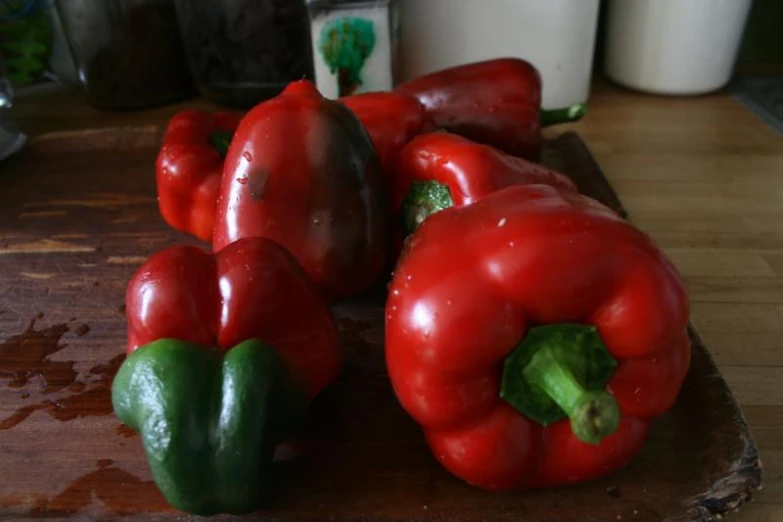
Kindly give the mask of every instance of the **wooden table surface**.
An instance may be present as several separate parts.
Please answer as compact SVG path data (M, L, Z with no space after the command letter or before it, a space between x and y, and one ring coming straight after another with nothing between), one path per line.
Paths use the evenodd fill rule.
M573 126L586 141L637 226L651 234L667 252L687 280L692 302L692 319L740 403L760 449L760 456L765 468L764 487L755 500L730 519L739 522L771 522L783 519L783 138L726 92L697 98L671 98L647 96L603 85L594 91L587 118Z
M581 133L637 225L653 236L672 258L687 280L692 300L692 318L743 409L758 444L765 469L764 487L755 500L729 519L739 522L769 522L783 519L783 138L728 94L721 93L695 98L666 98L633 93L599 82L594 87L587 118L575 124L556 128L557 133L570 129ZM33 140L48 133L73 129L160 123L184 106L211 106L199 100L147 111L108 113L90 109L74 92L20 99L12 111L14 119Z

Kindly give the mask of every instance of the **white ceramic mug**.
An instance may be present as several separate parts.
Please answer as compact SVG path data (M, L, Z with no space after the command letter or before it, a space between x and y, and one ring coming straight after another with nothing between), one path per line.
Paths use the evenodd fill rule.
M608 15L605 55L605 72L609 78L627 87L658 94L691 95L707 93L721 88L730 80L752 0L610 0Z
M517 57L526 59L536 66L542 77L542 107L548 109L559 109L586 102L589 94L599 4L599 0L400 0L400 53L401 81L407 81L419 75L455 65L501 57Z

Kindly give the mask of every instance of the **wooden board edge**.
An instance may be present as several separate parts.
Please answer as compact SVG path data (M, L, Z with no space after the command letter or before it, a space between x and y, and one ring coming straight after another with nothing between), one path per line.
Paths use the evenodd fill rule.
M763 489L763 464L759 456L758 447L749 425L741 409L708 349L703 343L696 327L692 323L689 327L689 332L696 348L704 359L711 377L715 377L714 383L719 386L727 400L727 404L733 411L733 421L739 430L744 444L741 452L729 466L729 473L712 484L709 490L692 498L687 520L695 522L712 522L717 521L737 512L746 504L754 500L755 493Z
M714 376L733 411L734 421L740 431L744 445L743 449L730 466L730 472L713 483L709 490L690 499L684 515L668 522L714 522L740 510L742 506L753 500L755 493L763 488L763 465L759 457L757 445L743 413L705 344L694 325L690 323L689 330L694 349L698 350L705 362L710 376ZM578 156L580 162L595 173L594 179L599 182L601 195L609 199L606 203L626 220L631 221L631 217L587 145L578 133L570 130L552 138L554 144L562 143L561 147L571 148Z

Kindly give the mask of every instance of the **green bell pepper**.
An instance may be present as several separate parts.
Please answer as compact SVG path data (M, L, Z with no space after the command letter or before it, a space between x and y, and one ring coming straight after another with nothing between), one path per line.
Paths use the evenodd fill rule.
M208 515L219 513L245 514L260 506L271 479L271 466L276 445L296 430L302 424L307 408L307 397L298 384L293 381L277 352L267 344L255 339L245 341L224 352L196 344L173 339L159 339L135 351L126 358L113 382L112 397L114 409L121 422L140 432L145 452L157 486L173 507L193 514Z

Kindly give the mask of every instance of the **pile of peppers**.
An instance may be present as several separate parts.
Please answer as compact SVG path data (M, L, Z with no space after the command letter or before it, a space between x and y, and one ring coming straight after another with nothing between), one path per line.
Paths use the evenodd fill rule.
M534 66L520 59L503 58L458 66L422 76L387 92L372 92L332 100L323 97L309 80L293 81L284 91L242 115L189 109L172 117L165 131L155 167L159 207L164 222L210 246L175 245L151 255L132 277L126 291L127 355L112 384L113 407L120 421L138 432L157 487L174 508L193 514L246 513L265 505L274 476L272 461L277 447L301 431L310 403L340 376L344 355L331 304L357 296L392 273L385 308L385 357L390 383L402 407L419 425L435 459L454 476L486 491L550 487L597 479L625 465L643 446L650 423L674 405L690 363L689 298L676 268L649 237L600 203L582 194L570 177L540 165L541 129L559 117L541 110L541 80Z

